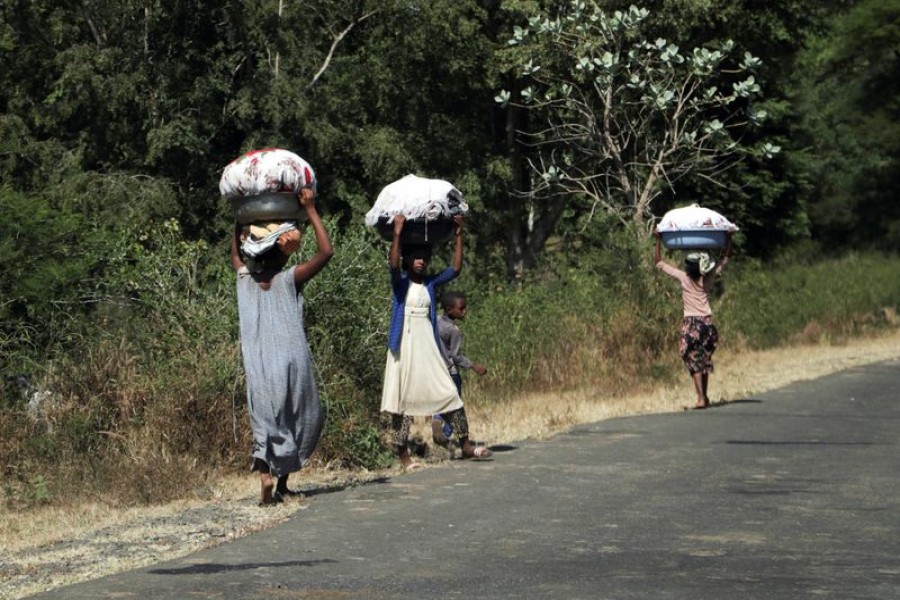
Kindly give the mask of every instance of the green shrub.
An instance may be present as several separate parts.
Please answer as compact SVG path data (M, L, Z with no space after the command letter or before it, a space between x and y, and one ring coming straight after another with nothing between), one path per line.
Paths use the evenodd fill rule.
M494 398L514 395L523 389L536 390L567 389L583 385L612 384L617 387L628 380L649 376L657 378L668 375L669 366L660 364L658 350L669 342L680 317L680 298L648 262L644 249L630 236L612 233L607 240L608 252L579 252L573 262L558 261L553 268L532 279L505 286L496 285L490 290L475 290L470 294L469 315L463 327L466 337L466 353L492 369L490 377L472 381L470 398Z
M37 414L29 414L16 385L4 380L0 417L0 452L10 458L3 467L2 486L7 504L26 505L105 490L123 503L159 502L185 494L184 479L201 480L220 470L246 470L250 440L244 380L239 347L234 277L227 260L228 239L215 246L187 239L174 221L162 221L151 227L126 230L106 240L102 277L93 281L91 310L47 312L44 323L56 328L42 349L24 338L6 337L8 363L28 368L34 389L49 392L49 399ZM597 385L609 394L627 391L644 382L676 376L682 368L677 353L681 305L679 286L652 267L647 249L623 234L608 238L604 252L581 250L574 261L554 255L532 277L512 284L486 275L476 259L450 287L468 293L470 310L463 327L467 354L490 368L489 377L467 380L466 403L513 399L525 390L550 391ZM376 468L390 464L394 455L384 441L379 409L390 302L385 243L363 227L332 234L337 252L328 267L305 287L305 322L328 420L315 460L350 467ZM900 302L900 261L894 258L855 255L820 263L805 261L769 266L737 259L727 270L714 294L713 307L724 341L755 347L857 334L895 321ZM314 239L306 235L297 261L314 252ZM446 264L448 248L442 248L435 260L436 269Z
M387 465L393 455L380 443L381 429L378 417L381 395L381 383L385 364L387 331L391 302L387 265L387 245L369 230L351 230L340 234L331 234L335 253L329 265L305 287L305 326L319 376L318 380L320 395L327 412L326 426L318 453L321 460L372 468ZM300 256L309 256L315 249L311 234L304 237Z
M739 265L734 276L726 281L726 296L723 300L720 319L723 328L738 333L751 348L766 348L787 342L806 333L829 337L840 337L857 333L891 320L900 306L900 261L875 255L850 255L845 258L812 264L787 265L777 269L768 269L759 262L747 262Z

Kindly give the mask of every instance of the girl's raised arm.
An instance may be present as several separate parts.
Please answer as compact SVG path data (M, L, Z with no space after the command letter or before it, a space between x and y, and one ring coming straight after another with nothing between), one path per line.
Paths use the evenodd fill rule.
M456 224L455 233L455 246L454 253L452 258L451 265L459 274L462 270L463 262L463 233L464 219L462 215L457 215L453 217Z
M732 240L733 232L729 231L726 234L726 245L722 254L715 269L716 274L720 273L728 262L732 251Z
M237 272L244 264L240 256L239 248L241 242L240 238L242 232L242 228L239 224L235 224L234 234L231 241L230 258L233 269Z
M405 216L401 214L395 214L393 224L393 234L392 241L389 253L389 267L391 271L399 271L401 266L401 259L400 240L405 221Z
M311 189L303 188L298 196L300 204L306 209L309 223L313 229L316 238L317 250L316 254L308 260L294 267L293 273L295 282L298 286L308 281L321 271L330 260L334 253L332 245L316 209L314 195Z

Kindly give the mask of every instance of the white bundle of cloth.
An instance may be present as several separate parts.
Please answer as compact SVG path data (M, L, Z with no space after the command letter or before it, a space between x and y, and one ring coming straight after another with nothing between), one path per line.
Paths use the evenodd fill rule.
M704 208L695 203L689 206L668 211L659 222L656 228L658 232L691 231L705 230L710 231L737 231L738 227L732 223L726 218L713 210Z
M384 187L375 203L365 216L365 221L368 226L375 226L382 217L391 223L395 215L402 214L409 219L419 219L434 220L444 217L449 218L457 214L466 214L469 208L462 195L453 185L444 180L423 178L410 174Z
M276 244L278 239L282 234L297 230L297 226L292 222L279 223L273 222L256 225L248 225L243 228L244 239L241 245L241 250L245 256L254 257L262 256Z
M310 164L294 153L280 148L268 148L248 152L227 165L222 174L219 187L222 196L229 199L253 196L269 193L289 192L298 193L303 187L311 187L315 189L316 183L315 174Z

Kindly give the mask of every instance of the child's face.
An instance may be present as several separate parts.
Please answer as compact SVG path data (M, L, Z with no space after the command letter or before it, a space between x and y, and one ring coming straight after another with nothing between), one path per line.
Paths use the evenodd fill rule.
M454 320L462 320L466 317L467 304L465 299L458 298L450 308L445 312L449 317Z
M420 275L424 275L427 271L429 263L429 257L423 253L414 253L409 260L409 268L411 272Z

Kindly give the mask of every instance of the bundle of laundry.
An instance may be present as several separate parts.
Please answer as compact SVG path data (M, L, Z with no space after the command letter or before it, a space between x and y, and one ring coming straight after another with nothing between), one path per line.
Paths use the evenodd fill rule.
M265 268L263 257L276 245L281 235L298 229L300 222L306 220L306 212L299 203L298 194L304 188L316 189L315 173L309 163L290 151L278 148L267 148L248 152L228 164L223 171L219 184L220 194L231 202L236 223L242 226L240 253L246 267L253 273Z
M390 241L393 237L393 223L395 215L402 214L407 219L401 237L401 244L422 244L433 245L442 243L452 236L455 227L453 216L468 214L469 207L460 191L447 181L436 179L429 179L410 174L386 186L378 196L374 205L366 214L365 221L367 225L375 228L384 239Z
M305 221L305 212L298 203L297 194L305 187L316 189L315 173L309 163L291 151L277 148L268 148L248 152L227 165L222 174L219 186L221 195L231 201L236 223L247 224L258 222L274 222L288 220Z
M668 249L694 250L723 248L726 242L727 232L737 231L738 227L716 211L701 207L696 203L689 206L671 210L665 214L655 229L660 233L662 242Z

